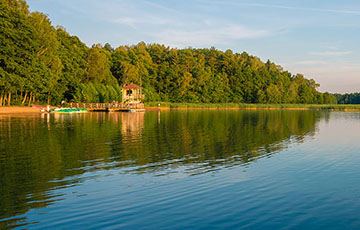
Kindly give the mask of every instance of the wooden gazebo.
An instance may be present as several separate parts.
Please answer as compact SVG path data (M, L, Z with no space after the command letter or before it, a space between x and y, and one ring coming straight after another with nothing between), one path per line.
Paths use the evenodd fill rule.
M124 86L122 88L122 102L125 103L129 103L133 104L142 103L143 98L144 100L144 95L142 95L142 87L136 85L132 83L130 85Z

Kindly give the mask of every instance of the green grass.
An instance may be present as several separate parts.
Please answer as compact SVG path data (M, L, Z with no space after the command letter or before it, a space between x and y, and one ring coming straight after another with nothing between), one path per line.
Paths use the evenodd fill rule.
M347 105L341 104L321 104L323 105L315 104L255 104L233 103L183 103L161 102L146 102L144 107L158 107L158 104L160 104L160 107L179 108L232 108L255 109L298 109L321 110L360 110L360 104L355 105L345 104Z

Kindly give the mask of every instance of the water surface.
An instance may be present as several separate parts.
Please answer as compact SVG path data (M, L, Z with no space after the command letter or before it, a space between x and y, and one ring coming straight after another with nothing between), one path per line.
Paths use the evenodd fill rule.
M358 133L360 129L360 112L282 111L203 110L135 113L111 113L20 115L0 115L0 228L35 229L251 229L358 229L360 225L360 178L360 145Z

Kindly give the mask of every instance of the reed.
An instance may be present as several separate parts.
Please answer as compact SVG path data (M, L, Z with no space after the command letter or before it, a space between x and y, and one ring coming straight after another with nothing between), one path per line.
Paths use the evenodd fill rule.
M167 107L175 109L183 109L202 108L206 109L207 108L232 109L236 108L243 109L298 109L321 110L337 110L341 111L360 110L360 104L256 104L234 103L185 103L163 102L146 102L144 107Z

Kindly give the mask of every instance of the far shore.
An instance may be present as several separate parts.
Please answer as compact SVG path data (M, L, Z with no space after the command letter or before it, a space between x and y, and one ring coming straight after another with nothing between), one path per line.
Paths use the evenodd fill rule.
M212 110L220 109L231 110L235 109L252 110L316 110L339 111L360 111L360 105L346 104L254 104L220 103L181 103L159 102L149 102L145 103L145 110L188 110L186 109L195 110L203 109Z
M315 110L338 111L360 111L360 105L342 104L326 105L320 105L314 104L310 105L306 104L246 104L224 103L219 104L191 103L180 103L158 102L149 102L145 103L145 107L146 111L153 111L176 110L234 110L238 109L243 110ZM22 114L41 113L41 110L47 108L44 106L29 107L21 106L5 106L0 108L0 114ZM52 105L51 108L55 108Z
M288 107L145 107L146 112L147 111L156 111L177 110L313 110L334 111L360 111L360 108L328 108L322 107L324 108L298 107L292 107L294 108Z

